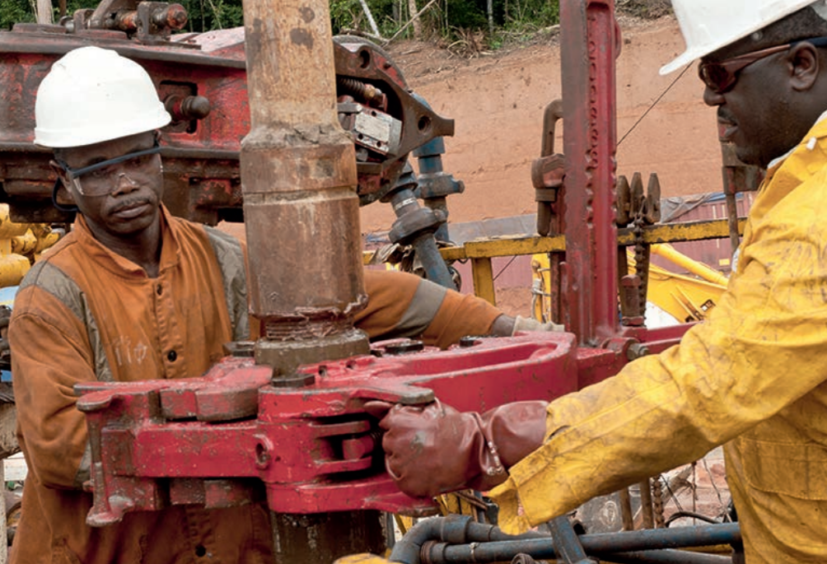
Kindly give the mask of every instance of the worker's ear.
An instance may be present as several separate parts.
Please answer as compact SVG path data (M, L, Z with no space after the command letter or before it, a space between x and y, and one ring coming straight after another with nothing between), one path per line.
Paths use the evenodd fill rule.
M817 49L811 43L803 42L790 48L787 58L789 67L791 71L790 84L793 89L799 91L808 91L813 87L819 77L821 63Z
M61 184L55 186L53 198L57 204L67 204L74 205L75 203L74 195L69 186L70 181L66 176L64 169L54 160L50 160L50 166L57 176Z

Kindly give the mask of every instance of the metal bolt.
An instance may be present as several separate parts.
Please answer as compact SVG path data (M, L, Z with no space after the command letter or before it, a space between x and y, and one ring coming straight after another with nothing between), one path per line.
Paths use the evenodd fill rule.
M422 341L414 340L407 340L397 343L390 343L384 347L387 354L394 355L399 355L417 352L424 350L424 344Z
M485 337L483 336L472 336L468 335L470 336L465 336L460 339L459 344L460 348L468 348L479 345Z
M309 386L315 383L315 374L295 374L290 376L279 376L271 378L271 386L278 388L296 388Z
M627 350L627 356L628 360L633 361L644 356L651 354L649 348L645 344L639 343L632 343Z
M224 343L223 348L226 355L238 358L252 358L254 355L254 349L255 343L252 341L233 341L235 342Z

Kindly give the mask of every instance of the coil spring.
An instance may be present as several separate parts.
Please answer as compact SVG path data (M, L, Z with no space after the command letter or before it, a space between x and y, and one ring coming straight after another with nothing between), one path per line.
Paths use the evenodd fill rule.
M344 77L337 77L337 85L341 91L340 94L345 94L350 95L365 102L369 102L375 99L380 91L375 87L356 79Z

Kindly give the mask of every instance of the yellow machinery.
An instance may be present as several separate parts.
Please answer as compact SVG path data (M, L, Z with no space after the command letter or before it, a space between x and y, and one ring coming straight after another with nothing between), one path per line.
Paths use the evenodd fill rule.
M40 255L43 251L56 243L60 237L60 233L51 229L47 224L14 223L10 220L8 204L0 204L0 287L17 286L31 265Z
M673 317L679 322L701 321L716 304L725 290L728 280L725 275L680 253L668 244L658 244L651 247L652 252L687 270L697 278L674 273L654 265L649 267L647 296L649 301ZM550 319L550 306L549 297L550 279L549 254L535 254L532 258L532 314L537 320L546 321ZM635 273L635 262L629 252L628 264L630 273Z

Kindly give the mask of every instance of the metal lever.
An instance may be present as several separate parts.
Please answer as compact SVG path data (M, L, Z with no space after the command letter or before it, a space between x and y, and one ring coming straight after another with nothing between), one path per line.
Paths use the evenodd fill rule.
M549 522L549 527L551 531L557 558L565 564L595 564L597 561L588 557L568 517L564 515L556 518Z

